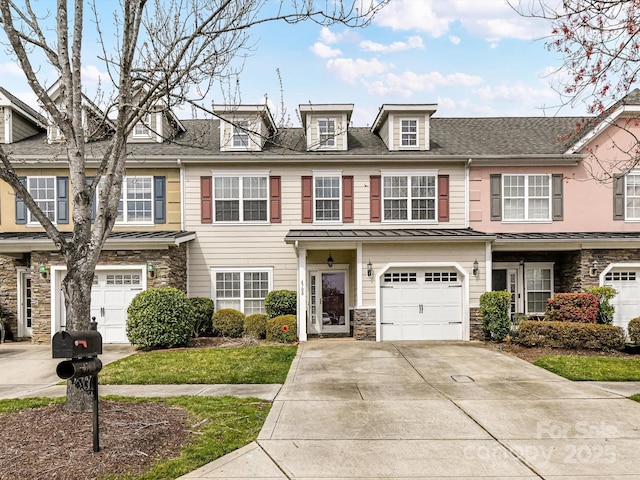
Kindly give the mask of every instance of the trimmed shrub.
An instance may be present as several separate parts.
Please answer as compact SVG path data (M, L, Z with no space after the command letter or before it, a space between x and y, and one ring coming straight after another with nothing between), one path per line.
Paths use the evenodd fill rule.
M244 329L245 316L241 311L229 308L227 309L223 309L215 312L212 317L212 321L214 332L218 336L234 338L239 338L242 336Z
M529 347L536 346L573 349L578 348L604 350L620 350L624 348L624 329L615 326L590 323L547 321L523 321L518 330L518 334L515 339L516 343Z
M598 298L599 304L599 309L597 315L597 323L604 324L612 324L614 318L615 308L614 306L610 304L610 300L618 293L612 286L600 286L596 287L584 288L584 292L594 294Z
M272 342L291 343L297 341L297 330L296 315L282 315L271 319L266 322L266 340Z
M597 296L591 293L557 293L554 297L549 299L547 303L545 317L545 321L575 322L582 323L596 323L599 309Z
M274 290L267 294L264 301L267 318L270 319L283 315L297 315L297 292L290 290Z
M482 319L484 331L494 340L501 341L510 333L511 329L510 309L511 307L511 293L507 291L490 291L482 294L480 298L480 312Z
M266 336L266 327L267 315L258 313L249 315L245 318L244 327L244 335L252 338L259 339L264 339Z
M127 310L126 334L131 343L142 349L149 349L168 348L187 345L192 335L194 319L194 308L185 293L175 288L169 287L150 289L141 292L133 298Z
M214 307L214 303L211 298L203 297L193 297L188 299L194 308L194 325L193 336L196 338L203 334L213 334L212 318Z
M630 321L627 328L630 342L634 344L640 344L640 316L631 320Z

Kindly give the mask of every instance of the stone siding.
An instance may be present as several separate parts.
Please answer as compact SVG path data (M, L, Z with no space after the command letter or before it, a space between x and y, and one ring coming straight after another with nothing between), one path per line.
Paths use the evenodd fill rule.
M355 340L361 340L376 341L376 308L371 308L369 309L354 309L353 314L353 335Z
M469 314L470 322L470 340L485 340L485 333L482 327L482 320L479 307L472 307Z

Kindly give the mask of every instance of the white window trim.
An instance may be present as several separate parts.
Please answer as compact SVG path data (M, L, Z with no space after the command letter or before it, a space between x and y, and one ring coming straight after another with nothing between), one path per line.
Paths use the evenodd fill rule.
M510 173L510 174L501 174L501 183L500 187L502 216L502 223L511 224L515 223L522 224L528 223L535 224L552 223L553 186L551 174L533 173ZM505 202L507 198L504 194L504 178L507 176L514 177L525 176L525 194L524 198L525 202L525 206L524 210L525 218L521 219L504 219L505 206ZM529 176L544 176L548 177L548 185L549 189L548 202L548 218L542 219L528 219L529 213L528 202L529 198L528 193Z
M230 149L235 150L246 151L251 149L252 138L251 137L253 127L252 122L248 119L242 118L234 121L233 123L229 124L231 133L229 145ZM246 135L247 142L246 145L235 145L236 133L237 129L245 135Z
M238 171L217 170L211 172L212 178L212 185L213 207L212 211L213 215L213 225L262 225L269 224L271 216L270 211L270 202L271 194L269 177L270 179L270 172L262 170L258 171L248 171L239 173ZM245 221L241 219L237 221L224 221L216 220L215 215L215 206L216 202L215 191L215 178L219 178L222 177L235 177L239 178L239 187L241 190L242 177L262 177L266 178L266 185L267 189L266 200L266 220L262 221L257 221L253 220L249 221ZM244 212L240 209L240 216Z
M387 170L381 170L381 205L382 223L393 224L438 224L438 170L431 170L409 171L403 170L399 171ZM410 203L411 198L410 194L410 177L419 176L435 177L435 191L434 200L435 202L434 219L421 219L393 220L395 219L385 220L384 215L385 210L384 205L385 200L384 189L384 181L385 177L393 177L402 176L409 177L409 181L407 186L408 190L407 203L407 218L410 215Z
M624 220L630 223L640 222L640 217L632 217L628 215L628 211L627 204L628 198L640 198L640 197L628 197L627 192L627 183L630 176L635 176L640 178L640 170L631 170L628 174L624 176Z
M529 270L544 269L550 269L550 297L548 298L553 298L555 290L554 281L555 272L554 269L554 262L526 262L524 265L524 283L522 287L524 298L524 310L525 314L530 315L537 315L546 313L544 312L529 312L528 305L528 296L529 290L527 287L527 273Z
M211 292L211 297L214 301L214 305L217 305L216 284L216 273L240 273L241 275L240 281L241 291L241 295L239 299L241 307L241 312L244 308L245 297L244 294L244 279L243 277L245 273L261 273L266 272L268 275L268 284L267 293L273 291L273 267L255 266L257 267L211 267L210 270Z
M58 197L56 175L33 175L26 177L27 185L27 189L32 196L33 197L29 184L31 179L53 179L53 184L54 196L53 200L54 208L54 218L51 220L54 225L57 225L58 221ZM32 213L30 209L27 209L27 226L36 227L34 226L40 227L42 226ZM39 200L34 199L37 204Z
M132 138L145 138L147 139L152 137L151 126L151 115L148 111L134 126L132 133ZM138 133L136 129L140 126L144 126L146 132L142 133Z
M116 220L115 225L120 226L147 226L154 225L155 212L154 207L154 177L151 175L125 175L122 180L121 199L123 202L123 218L126 217L126 201L125 196L127 179L132 178L147 178L151 180L151 197L150 201L151 205L151 220L148 222L129 222L125 220ZM104 179L104 177L101 181L96 193L96 209L99 209L100 193Z
M398 117L399 141L399 149L404 150L409 150L420 149L421 145L420 132L420 121L419 117ZM416 145L407 145L403 144L403 129L402 122L405 121L416 121L416 130L415 134L416 138Z
M313 183L312 187L313 191L313 222L320 224L342 224L343 206L342 176L342 171L330 171L312 170L313 179ZM339 205L338 220L318 220L316 216L317 212L316 205L316 177L338 177L338 183L339 192L338 201Z
M333 117L319 117L316 124L318 131L318 150L336 150L338 147L338 143L337 139L340 133L339 130L339 123L337 118ZM332 136L327 133L323 134L320 125L321 121L333 122L333 128L334 132ZM333 145L322 144L322 135L327 135L328 138L332 138Z

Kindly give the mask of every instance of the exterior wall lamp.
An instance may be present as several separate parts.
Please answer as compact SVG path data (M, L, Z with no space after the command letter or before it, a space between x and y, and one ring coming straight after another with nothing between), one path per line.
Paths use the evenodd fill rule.
M45 265L41 265L39 266L39 270L40 276L44 279L46 279L48 275L49 271L49 268Z
M598 261L594 260L589 270L589 276L592 277L596 277L598 274Z
M149 264L148 263L147 268L148 277L153 279L154 277L155 279L156 269L155 265L151 264Z
M334 263L334 260L331 254L331 250L329 256L327 259L327 264L329 268L333 268L332 267Z
M370 260L369 260L367 264L367 276L370 277L372 276L373 272L373 266Z
M473 263L472 274L477 277L479 274L479 264L476 258Z

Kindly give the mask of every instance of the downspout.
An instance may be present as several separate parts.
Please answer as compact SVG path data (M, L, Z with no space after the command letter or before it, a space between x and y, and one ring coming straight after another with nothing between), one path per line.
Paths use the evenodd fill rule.
M469 205L470 197L469 193L470 185L470 168L472 163L472 159L470 157L467 161L465 169L465 199L464 203L465 207L465 227L470 229L470 210Z

